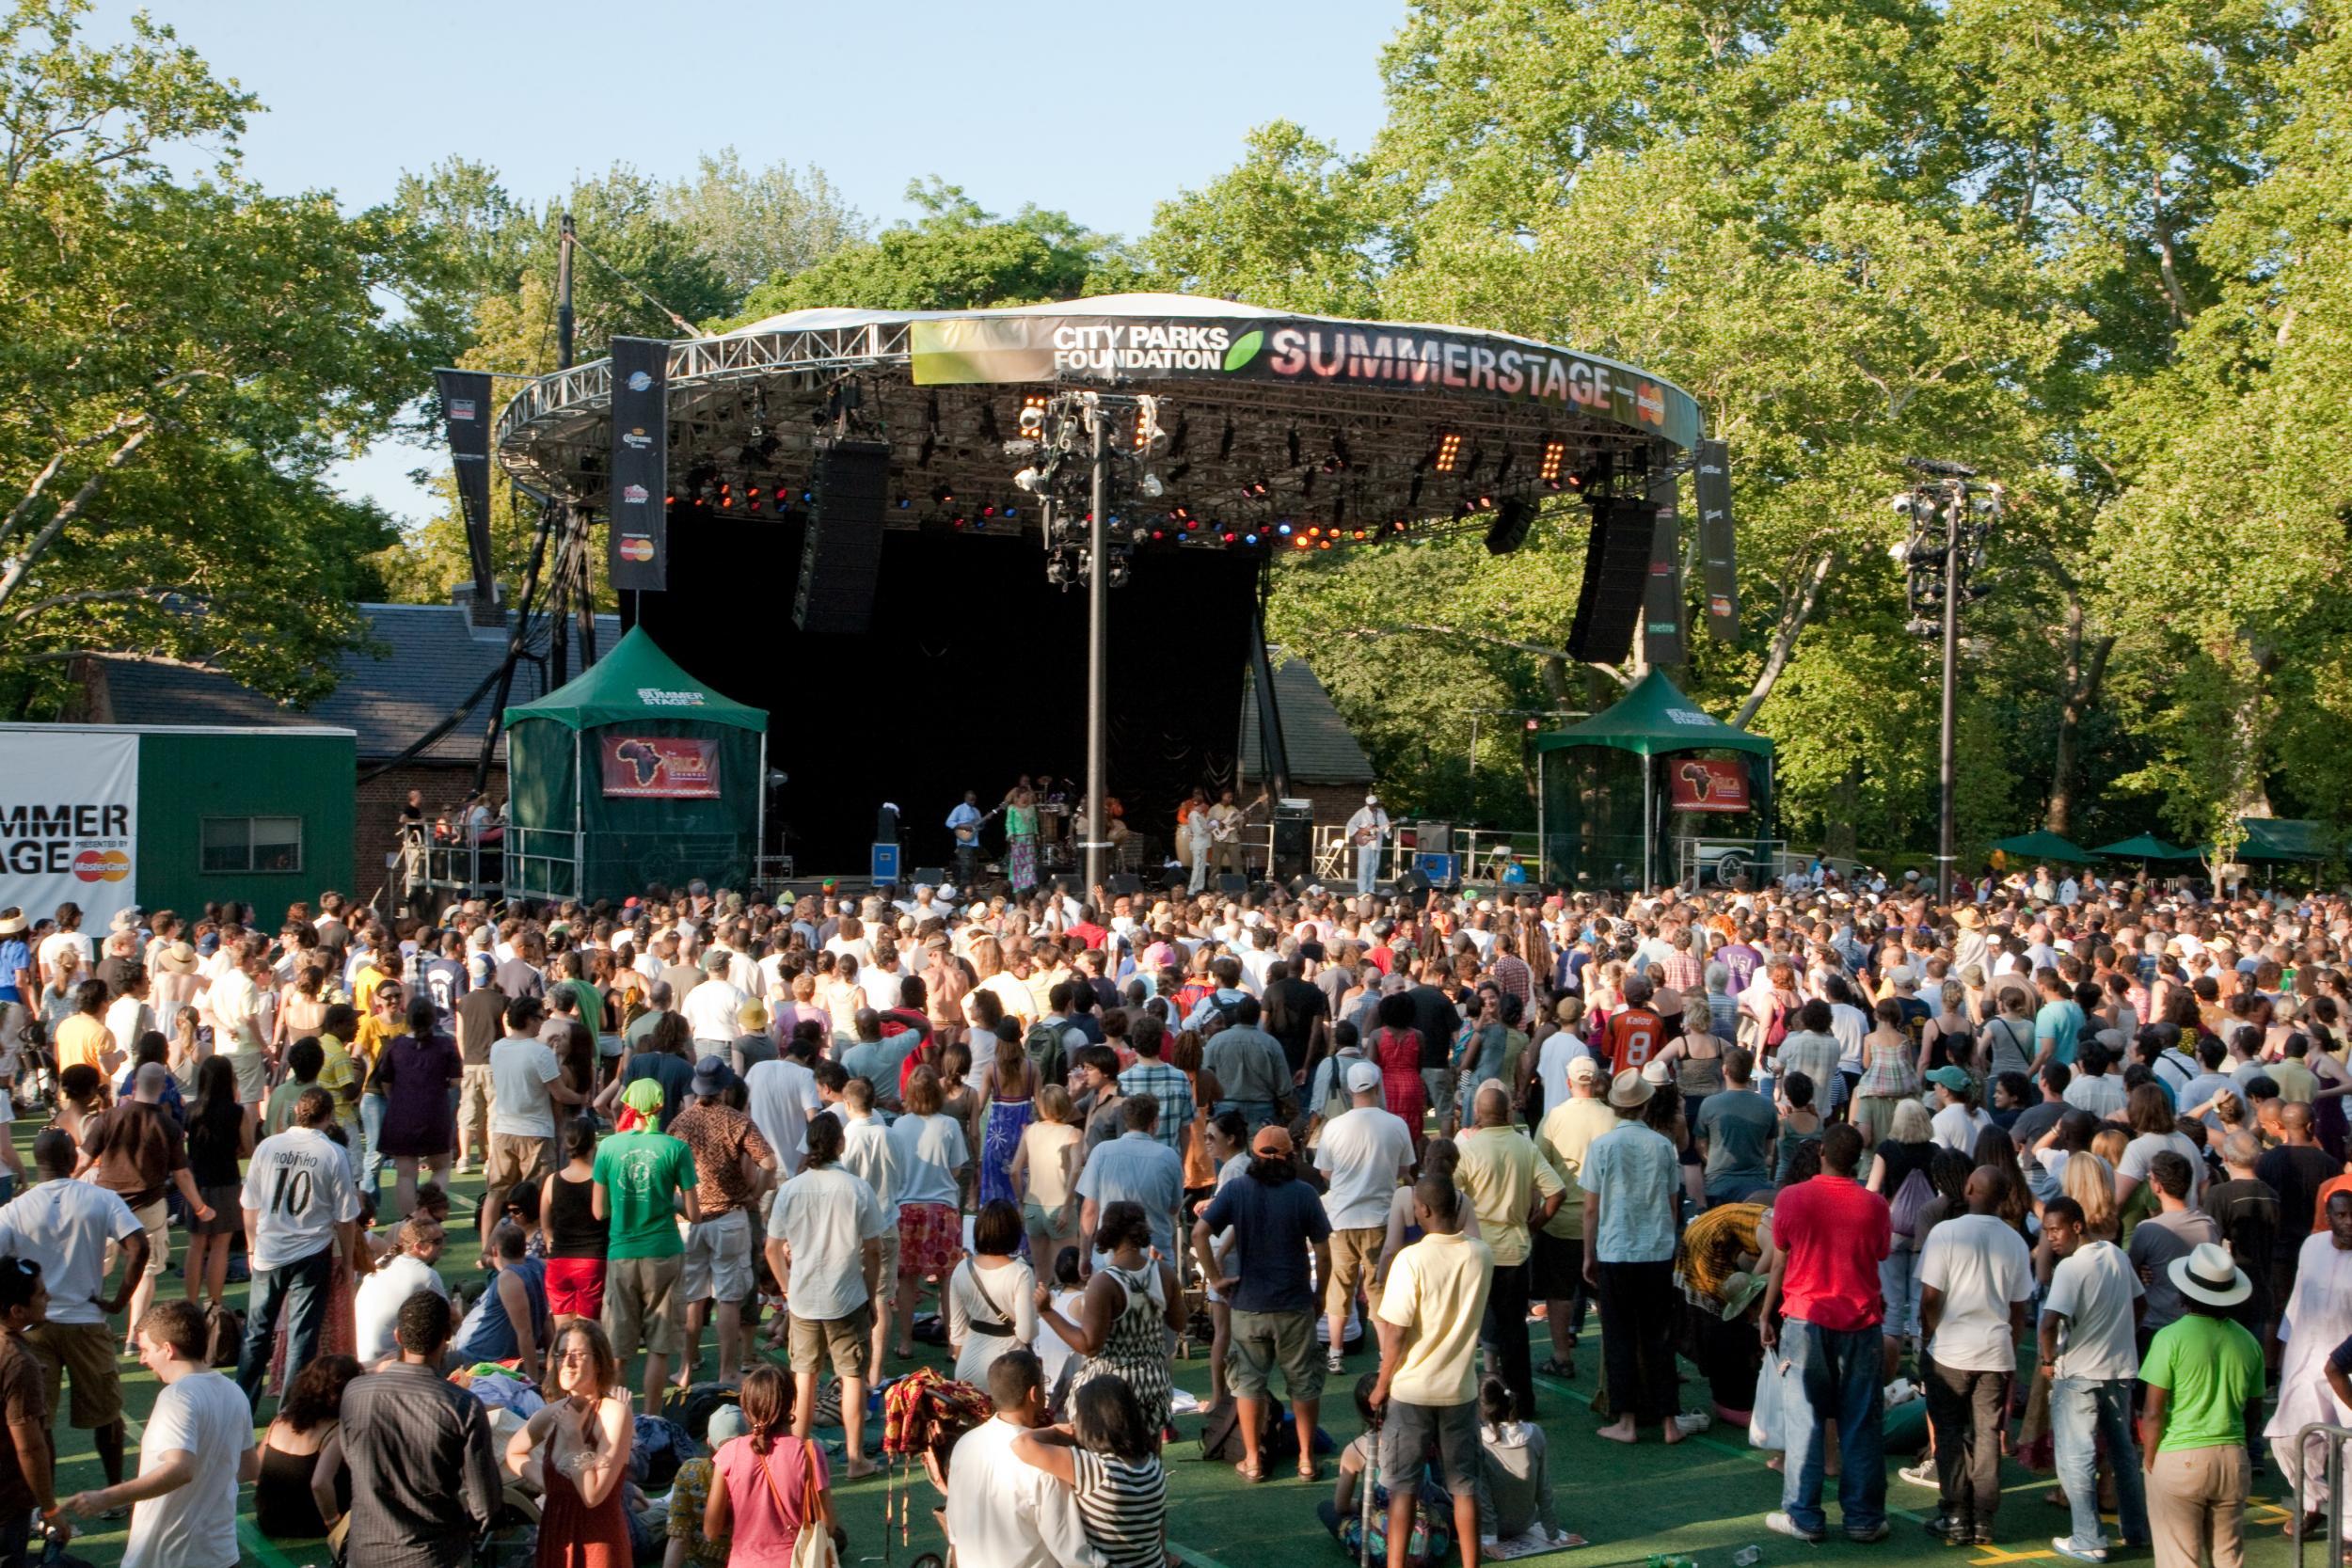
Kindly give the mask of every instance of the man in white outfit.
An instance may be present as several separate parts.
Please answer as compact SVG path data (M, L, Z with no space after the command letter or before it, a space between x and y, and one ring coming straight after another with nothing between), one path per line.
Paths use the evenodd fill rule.
M1102 1568L1104 1560L1087 1538L1072 1488L1054 1481L1045 1471L1016 1457L1012 1445L1034 1429L1048 1425L1041 1364L1031 1351L1017 1348L1002 1354L989 1370L989 1391L995 1415L959 1440L946 1506L946 1527L961 1568Z
M1378 802L1376 795L1367 794L1364 805L1348 818L1345 827L1348 841L1355 850L1358 892L1369 895L1375 891L1382 847L1390 830L1390 820Z

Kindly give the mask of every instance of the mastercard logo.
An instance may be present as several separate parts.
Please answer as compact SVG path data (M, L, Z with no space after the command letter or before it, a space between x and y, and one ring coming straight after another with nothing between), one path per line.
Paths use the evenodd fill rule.
M648 538L638 535L622 538L617 546L617 553L624 559L641 562L652 560L655 553L654 543Z
M86 882L120 882L131 874L131 862L127 854L119 850L101 851L85 849L73 859L72 870L76 879Z

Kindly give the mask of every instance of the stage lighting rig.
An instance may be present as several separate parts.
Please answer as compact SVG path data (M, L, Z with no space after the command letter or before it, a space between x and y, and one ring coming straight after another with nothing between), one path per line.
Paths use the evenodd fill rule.
M1979 482L1975 468L1950 461L1911 458L1905 466L1923 478L1889 499L1890 508L1907 519L1906 538L1889 548L1889 556L1906 570L1907 630L1921 637L1941 635L1941 689L1939 748L1940 818L1937 885L1939 899L1949 898L1956 863L1956 673L1960 609L1987 594L1987 587L1971 579L1984 568L1985 548L2006 501L2002 486L1994 482Z

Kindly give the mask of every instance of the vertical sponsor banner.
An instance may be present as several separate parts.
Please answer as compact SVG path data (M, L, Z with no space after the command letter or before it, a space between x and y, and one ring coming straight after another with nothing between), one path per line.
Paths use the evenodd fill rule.
M1698 538L1703 566L1707 624L1710 634L1720 641L1736 641L1739 632L1735 544L1726 444L1719 440L1701 440L1695 447L1694 497L1698 516Z
M69 726L47 730L15 727L0 744L0 887L31 916L50 914L61 903L73 902L85 911L84 930L103 934L113 913L136 902L135 864L139 741L138 735Z
M1647 578L1643 604L1643 631L1645 660L1652 666L1679 667L1688 663L1677 496L1679 480L1671 467L1672 452L1661 451L1657 456L1646 497L1656 510Z
M490 539L490 467L489 459L492 380L485 372L441 369L435 372L477 594L485 603L493 593L495 573Z
M666 367L669 345L667 341L621 337L612 340L611 408L612 436L610 464L609 571L612 588L625 591L662 591L666 582L667 427L666 420Z

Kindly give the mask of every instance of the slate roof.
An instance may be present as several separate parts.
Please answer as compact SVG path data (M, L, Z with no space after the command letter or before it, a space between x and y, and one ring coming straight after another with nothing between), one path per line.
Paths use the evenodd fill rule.
M338 688L305 710L280 705L223 674L125 655L97 656L104 676L109 721L127 724L338 725L356 732L358 757L362 765L397 755L467 700L504 657L506 635L470 626L466 609L453 605L361 604L381 655L364 650L345 656ZM469 717L415 759L421 762L468 764L477 757L491 694ZM509 705L525 703L546 694L538 666L527 659L517 664ZM622 636L617 615L596 616L597 647L609 651ZM570 650L576 674L579 648Z
M1269 650L1274 659L1273 687L1292 780L1304 784L1370 784L1375 778L1371 763L1307 661L1299 657L1283 659L1279 649ZM1253 673L1246 673L1239 749L1242 773L1252 778L1263 778Z

